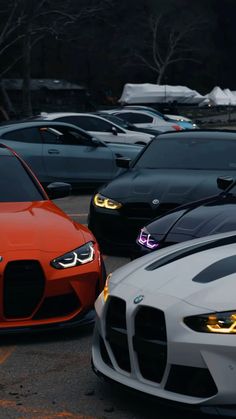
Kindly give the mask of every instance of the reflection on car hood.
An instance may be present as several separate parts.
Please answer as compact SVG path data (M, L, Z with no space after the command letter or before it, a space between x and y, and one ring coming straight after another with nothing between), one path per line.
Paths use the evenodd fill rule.
M183 235L183 240L200 237L212 234L224 232L232 230L236 230L236 202L231 202L221 199L217 198L210 203L207 203L196 208L184 214L184 216L178 220L172 229L170 233L172 235L178 235L178 238ZM152 226L152 230L154 231L154 226Z
M65 214L55 205L49 201L40 201L42 202L8 203L0 203L1 252L1 255L3 251L38 250L46 252L52 252L60 254L62 252L69 251L79 246L84 243L84 239L83 234Z
M224 175L224 173L218 173L214 171L182 170L176 170L136 169L131 169L122 174L105 186L99 191L104 195L122 202L128 202L137 201L148 202L153 199L159 199L160 202L174 202L180 205L181 204L219 193L217 186L216 180L218 176ZM231 175L228 171L226 175Z
M218 279L207 282L199 282L194 280L202 271L212 265L229 257L236 257L236 244L232 244L225 246L207 250L187 256L158 268L150 271L145 269L151 264L145 261L150 261L150 255L143 257L136 261L130 263L113 274L112 278L112 282L117 283L116 288L112 288L117 295L124 293L125 287L135 290L136 295L142 294L148 298L149 295L155 296L167 295L175 299L184 301L194 306L201 307L202 309L224 311L235 309L236 271L236 265L234 273L224 275L224 270ZM180 245L169 247L167 253L180 248ZM157 260L158 252L154 252ZM160 254L166 254L160 250Z

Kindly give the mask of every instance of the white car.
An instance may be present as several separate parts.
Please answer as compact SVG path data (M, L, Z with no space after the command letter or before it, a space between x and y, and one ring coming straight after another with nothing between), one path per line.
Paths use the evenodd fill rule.
M108 120L104 117L96 114L88 113L74 113L66 112L62 113L58 112L56 113L41 113L41 115L36 117L36 119L40 119L53 121L57 121L69 123L77 126L90 134L103 141L108 142L113 142L131 144L139 144L144 145L148 143L154 136L143 132L131 131L123 127Z
M119 110L115 109L116 110L111 110L103 111L113 114L122 119L137 126L137 127L158 129L160 132L173 131L179 131L183 129L178 121L172 120L174 121L167 121L156 113L149 110L143 109L124 109Z
M152 253L129 263L108 276L104 290L95 303L97 317L92 350L93 369L97 374L131 388L172 402L183 403L189 407L198 408L206 413L219 413L223 416L236 414L236 304L235 300L236 288L236 231L207 237L175 245Z

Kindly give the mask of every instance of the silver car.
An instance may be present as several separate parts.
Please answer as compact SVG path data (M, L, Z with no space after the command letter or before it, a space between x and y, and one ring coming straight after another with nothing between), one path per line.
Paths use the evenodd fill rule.
M42 113L37 117L37 119L70 123L84 130L90 134L95 136L103 141L107 142L111 142L131 144L140 144L144 145L148 143L156 135L136 131L127 129L124 125L122 127L118 122L118 118L115 122L108 119L102 114L88 113L59 112L58 112L53 113Z
M120 170L116 165L116 158L124 156L133 159L142 150L143 146L120 144L107 144L76 127L70 124L46 121L23 122L0 126L0 134L1 142L15 150L22 156L35 173L41 182L45 184L58 180L69 182L73 185L85 186L102 184L113 179Z

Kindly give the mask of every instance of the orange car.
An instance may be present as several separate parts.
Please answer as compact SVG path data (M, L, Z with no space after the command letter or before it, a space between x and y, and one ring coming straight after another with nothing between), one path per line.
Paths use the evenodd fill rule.
M0 333L53 328L69 327L92 322L94 301L104 286L105 271L98 245L92 233L84 226L73 221L49 199L68 195L71 185L55 182L47 186L47 194L29 168L16 153L5 146L0 144L0 229L1 233L0 260Z

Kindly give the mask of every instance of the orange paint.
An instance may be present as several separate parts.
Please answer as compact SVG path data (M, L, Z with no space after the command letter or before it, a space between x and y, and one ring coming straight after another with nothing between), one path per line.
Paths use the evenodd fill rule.
M0 348L0 364L3 364L9 357L13 352L15 350L15 346L11 347L3 348Z
M22 196L14 195L10 196L11 202L0 201L0 220L1 238L0 261L0 330L6 330L27 327L54 325L57 323L62 324L79 317L84 312L93 309L96 296L102 289L103 283L101 257L98 245L91 231L85 226L74 221L64 212L51 201L31 171L18 155L6 147L2 147L4 150L0 156L1 158L10 157L22 161L21 170L26 172L23 176L33 177L31 194ZM80 263L79 259L73 251L89 242L93 242L94 255L92 259L86 263ZM75 266L60 269L52 265L52 261L70 252L69 260L74 258ZM0 363L5 361L9 355L7 352L0 353Z

